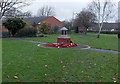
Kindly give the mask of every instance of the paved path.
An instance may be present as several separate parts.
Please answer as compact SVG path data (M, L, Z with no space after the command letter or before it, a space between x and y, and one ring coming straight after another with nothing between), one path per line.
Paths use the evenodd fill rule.
M111 50L98 49L94 48L90 48L87 50L97 51L102 52L106 52L113 53L120 54L120 52ZM20 38L6 38L4 39L9 39L16 40L29 42L36 43L44 44L48 44L48 43L36 41L29 40L25 40Z
M116 51L108 50L101 49L91 48L87 49L90 50L103 52L107 52L114 53L118 54L116 53L120 54L120 52Z

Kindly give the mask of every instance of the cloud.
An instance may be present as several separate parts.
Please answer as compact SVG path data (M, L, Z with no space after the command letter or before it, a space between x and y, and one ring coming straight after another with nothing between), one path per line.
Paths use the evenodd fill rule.
M55 17L62 21L65 20L69 20L73 18L73 12L78 13L84 8L87 7L88 3L89 3L93 0L33 0L31 5L23 9L25 11L29 11L27 10L32 11L33 15L36 15L39 8L43 7L41 6L47 6L45 5L52 6L54 8L56 15ZM115 0L113 1L117 1L119 0Z

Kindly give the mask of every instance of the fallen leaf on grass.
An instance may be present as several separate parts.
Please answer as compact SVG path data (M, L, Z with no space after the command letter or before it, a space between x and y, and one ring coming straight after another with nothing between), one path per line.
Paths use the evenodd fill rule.
M62 64L63 62L64 61L59 62Z
M67 66L65 65L62 67L65 68Z
M96 81L99 82L101 82L101 80Z
M8 65L12 64L13 63L9 62Z
M92 66L88 66L89 70L91 67Z
M48 67L46 64L45 67Z
M79 79L77 82L81 82Z
M88 63L91 65L93 63Z
M97 56L93 56L92 59L94 60L96 57Z
M83 73L85 71L80 71Z
M69 80L64 80L64 82L69 82Z
M89 74L87 77L90 78Z
M19 79L17 78L19 77L15 76L12 78Z
M39 46L40 46L40 44L36 45Z
M114 75L118 75L118 73L113 73L115 74L111 74Z
M46 76L47 76L47 74L43 74Z
M16 76L20 74L16 73L13 75Z
M118 80L120 80L120 77L118 77Z
M15 81L18 82L22 82L19 80Z
M104 76L99 76L102 78L104 78Z
M83 62L85 61L81 61L81 64L85 63Z
M64 72L64 74L68 74L68 72Z
M116 80L116 78L112 78L112 80Z
M57 76L55 75L51 75L51 77L55 78Z
M37 79L36 75L35 77L34 75L34 79Z
M10 78L9 74L8 76L7 74L7 78Z

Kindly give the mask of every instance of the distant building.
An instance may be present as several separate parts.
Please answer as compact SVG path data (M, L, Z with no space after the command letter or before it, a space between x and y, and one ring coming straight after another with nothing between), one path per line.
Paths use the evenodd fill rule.
M4 35L9 36L9 34L8 29L3 26L1 21L0 24L0 38L6 36Z
M53 28L56 26L61 27L63 26L63 23L56 18L52 16L48 17L36 17L24 18L24 20L32 25L38 26L43 22L49 23L52 29Z
M6 28L1 24L0 25L0 31L3 32L8 32L8 29Z
M118 23L103 23L102 31L113 31L118 30ZM89 30L92 31L98 31L99 29L98 24L97 24L93 26L88 28L88 32Z

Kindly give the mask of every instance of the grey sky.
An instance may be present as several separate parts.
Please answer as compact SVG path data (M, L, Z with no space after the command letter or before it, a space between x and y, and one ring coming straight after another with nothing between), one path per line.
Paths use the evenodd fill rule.
M23 9L25 11L29 11L27 10L32 11L32 14L35 15L37 14L38 9L42 7L42 6L46 6L46 5L54 7L55 13L56 14L55 17L62 21L65 20L69 20L73 18L73 11L74 13L78 13L84 8L89 4L87 3L89 3L93 0L33 0L35 1L31 1L31 5ZM113 1L117 3L119 1L120 0L115 0ZM116 18L115 16L114 19Z

